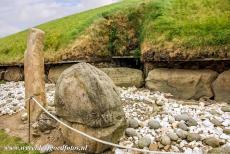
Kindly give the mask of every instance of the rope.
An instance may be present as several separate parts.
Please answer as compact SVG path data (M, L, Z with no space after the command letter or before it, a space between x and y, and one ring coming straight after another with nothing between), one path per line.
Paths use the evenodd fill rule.
M74 128L70 126L63 122L53 115L48 111L33 97L29 98L32 99L33 99L38 106L51 117L61 124L73 131L85 137L97 142L107 145L115 147L122 149L125 149L135 151L146 153L157 154L169 154L169 153L169 152L164 152L157 151L153 151L142 149L134 148L120 145L105 141L101 140L89 135ZM175 154L175 152L170 152L173 154Z

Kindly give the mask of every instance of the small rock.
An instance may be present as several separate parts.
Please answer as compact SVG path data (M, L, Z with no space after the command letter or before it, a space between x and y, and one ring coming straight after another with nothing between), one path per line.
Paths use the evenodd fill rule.
M228 136L230 133L230 129L223 129L223 133L227 134Z
M219 147L220 145L220 141L217 139L213 137L208 137L210 138L206 138L204 141L206 144L215 148L215 147Z
M35 132L34 133L33 131L32 136L36 138L41 136L39 133Z
M21 116L21 120L24 121L25 121L29 118L28 117L27 113L23 113Z
M224 106L220 109L224 112L230 112L230 106Z
M125 130L125 134L129 137L137 136L136 130L133 128L128 128Z
M187 140L191 142L194 141L200 141L201 140L201 136L197 133L188 133L187 138Z
M130 119L132 118L128 119L128 123L129 127L134 128L138 128L139 126L138 121L135 119Z
M222 125L220 121L214 118L209 121L211 122L216 126L221 126Z
M229 154L230 152L230 146L223 146L225 147L214 148L208 151L208 154Z
M168 120L171 125L174 121L175 123L175 118L171 116L169 116L168 119Z
M138 143L138 147L142 149L146 147L150 147L149 146L151 143L151 139L148 137L143 137L139 139Z
M47 113L42 112L38 119L38 129L43 132L47 130L51 130L57 127L58 125L57 121L53 119L53 118L46 114Z
M173 121L172 126L174 129L177 128L178 124L178 122L174 122Z
M157 100L156 103L158 106L163 106L164 104L165 103L161 100Z
M17 100L21 100L25 99L21 96L17 97Z
M192 118L189 118L188 122L187 120L186 123L189 127L193 126L197 126L198 125L197 121Z
M182 139L186 139L188 134L188 132L180 129L176 131L176 133L178 136L179 137Z
M166 135L162 135L160 141L163 145L170 145L171 141L171 139Z
M164 150L168 151L170 149L170 145L166 145L164 148Z
M156 120L150 120L148 123L149 128L152 129L156 129L161 128L161 127L160 123Z
M12 101L13 100L9 99L7 100L6 101L7 105L8 104L12 102Z
M209 111L212 115L218 115L219 113L214 109L213 109Z
M164 145L159 142L157 143L158 145L159 150L160 149L164 148Z
M36 122L32 124L32 128L37 129L39 127L38 122Z
M178 147L173 145L172 144L171 149L175 152L179 152L180 151Z
M176 133L172 132L168 132L167 135L172 141L177 141L179 139Z
M156 144L150 144L149 149L149 150L153 151L157 151L158 149L158 145Z
M183 129L181 130L188 131L189 130L187 126L184 122L180 122L178 125L178 128Z
M180 115L176 115L175 118L176 121L182 121L180 120L186 121L190 119L188 118L190 118L188 114L184 113Z
M203 121L203 125L207 127L209 127L213 125L208 119L207 119Z

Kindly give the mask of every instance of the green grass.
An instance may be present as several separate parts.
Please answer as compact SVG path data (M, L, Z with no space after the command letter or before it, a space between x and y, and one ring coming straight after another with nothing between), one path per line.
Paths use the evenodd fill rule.
M5 84L6 82L7 81L1 80L0 79L0 84Z
M30 145L26 143L25 143L19 138L15 137L11 137L6 134L3 130L0 130L0 153L5 154L30 154L28 153L33 154L39 154L39 152L37 151L17 151L19 150L9 151L3 150L3 148L8 146L9 147L25 147Z
M46 32L45 43L45 52L55 52L65 47L82 34L84 30L90 26L96 19L102 18L103 15L107 15L111 14L116 11L136 4L134 3L141 0L126 0L121 2L107 6L91 10L81 13L76 14L59 19L49 22L36 27L39 28ZM0 39L0 63L5 63L22 62L25 49L26 49L26 42L28 30Z
M127 52L130 47L124 47L125 43L129 42L131 34L126 30L122 24L122 20L116 20L112 23L119 28L109 30L110 34L102 30L94 32L89 31L90 27L96 23L103 25L105 22L98 22L106 16L115 16L116 12L120 12L132 19L127 21L136 26L140 24L134 22L142 21L140 25L136 30L138 34L138 44L132 45L139 47L131 50L140 51L144 53L147 51L158 52L161 56L166 54L170 56L181 55L185 57L197 57L201 56L212 57L212 56L225 58L230 57L230 0L144 0L124 0L118 3L62 18L37 26L46 32L45 45L45 54L47 58L52 58L61 53L64 54L67 49L70 53L67 57L78 57L73 54L81 52L84 53L86 49L94 51L92 55L104 51L103 55L109 55L105 53ZM27 30L19 33L0 39L0 63L14 63L23 62L23 56L26 46ZM76 40L80 39L85 35L93 38L84 40L84 45L79 44L76 50L69 50ZM143 2L147 3L144 5L138 5ZM143 15L139 16L140 9ZM109 37L109 41L103 39ZM91 41L88 45L85 41ZM95 49L91 48L89 46L95 47ZM100 27L105 29L105 26ZM56 60L61 60L61 57ZM129 28L132 26L125 26Z
M143 42L148 42L153 49L158 50L170 49L174 50L182 48L186 53L186 49L190 49L187 51L198 50L204 50L202 52L214 52L214 50L224 48L228 47L227 52L230 53L230 47L229 49L230 39L230 0L157 0L149 4L150 13L146 14L146 21L143 28L142 39ZM192 52L187 54L193 54Z

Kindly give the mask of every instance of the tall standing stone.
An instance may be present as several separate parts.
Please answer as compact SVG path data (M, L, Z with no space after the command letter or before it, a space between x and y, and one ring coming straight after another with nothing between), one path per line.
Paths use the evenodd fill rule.
M46 105L45 88L45 80L44 67L44 63L43 46L44 48L43 42L45 33L39 29L31 28L30 30L28 39L27 44L27 48L24 57L24 65L25 85L25 97L27 98L31 96L33 96L44 106ZM31 106L30 104L30 108L31 122L36 121L42 110L37 105L33 100L30 100ZM28 109L28 103L29 105L28 101L26 105L27 107L27 111Z

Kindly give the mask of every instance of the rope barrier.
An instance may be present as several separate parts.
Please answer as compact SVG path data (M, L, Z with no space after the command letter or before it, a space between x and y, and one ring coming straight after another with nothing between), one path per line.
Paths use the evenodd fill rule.
M155 154L169 154L169 152L151 151L149 150L134 148L120 145L105 141L101 140L89 135L74 128L70 126L63 122L55 116L53 115L47 110L32 96L33 97L31 97L25 100L27 100L27 101L31 99L34 100L37 105L46 113L51 117L64 126L77 133L85 137L97 142L107 145L122 149L125 149L135 151L146 153ZM172 154L177 154L174 152L170 152Z

